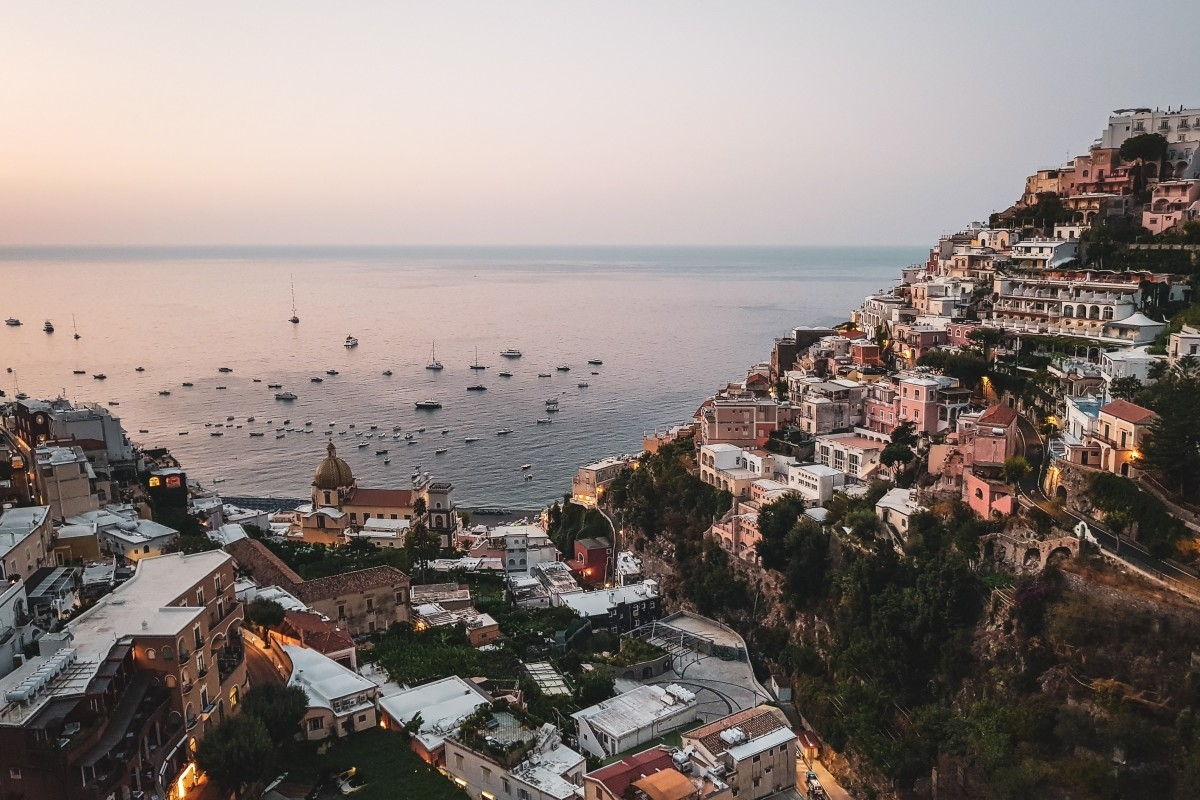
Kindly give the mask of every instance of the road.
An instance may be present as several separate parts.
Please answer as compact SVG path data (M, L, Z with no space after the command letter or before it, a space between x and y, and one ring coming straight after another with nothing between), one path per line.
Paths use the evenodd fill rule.
M258 645L247 640L244 648L250 685L255 686L270 683L282 685L285 681L271 656Z
M1019 482L1021 490L1027 493L1038 490L1038 480L1041 473L1040 468L1044 454L1044 448L1041 436L1031 421L1023 415L1017 414L1017 429L1020 454L1024 457L1031 467L1029 474Z
M797 789L802 797L808 797L806 782L806 774L810 770L815 773L816 777L829 800L852 800L851 795L841 787L819 760L815 760L809 765L802 759L797 759Z

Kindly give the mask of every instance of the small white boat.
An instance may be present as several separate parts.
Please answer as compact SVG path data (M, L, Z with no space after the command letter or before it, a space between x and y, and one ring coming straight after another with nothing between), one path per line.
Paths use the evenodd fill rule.
M536 423L540 425L543 424L551 424L552 420L547 417L542 418L537 418Z
M541 378L547 378L551 377L551 373L538 373L538 377Z
M358 339L351 335L348 335L343 345L347 348L352 348L357 347L359 343Z
M531 469L531 464L524 464L520 466L520 470L525 471Z
M465 437L463 442L470 443L475 442L479 440L478 437Z
M274 398L279 401L293 401L297 399L297 395L293 393L289 392L283 392L274 394Z
M521 358L522 354L520 350L514 348L510 348L500 352L500 356L507 358Z
M326 370L326 374L330 376L335 376L340 375L338 371L334 369Z
M499 377L508 378L513 377L513 373L506 371L502 371L498 373Z
M391 462L390 456L389 458L385 458L383 463L386 465L390 464Z
M439 448L434 451L435 455L439 455L444 454L448 452L448 448Z
M533 477L531 473L526 473L524 476L524 480L529 481L533 479Z
M442 408L441 403L435 400L427 399L415 403L415 408L422 410L433 410Z
M441 432L442 435L446 435L451 431L448 429L442 429Z
M598 366L603 364L603 361L599 359L589 359L587 363L590 365Z
M360 450L369 446L369 442L360 442L356 445Z
M569 372L571 368L569 365L560 365L556 367L556 371L565 372Z
M502 436L510 434L513 432L512 429L504 428L497 431L496 433L498 436Z

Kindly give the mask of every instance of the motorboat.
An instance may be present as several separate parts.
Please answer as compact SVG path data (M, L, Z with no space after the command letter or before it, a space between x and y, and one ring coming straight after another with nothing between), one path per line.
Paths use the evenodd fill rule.
M565 372L569 372L571 368L569 365L560 365L556 367L556 371Z
M388 454L388 450L386 449L382 449L380 450L376 450L375 453L377 455L384 455Z
M588 388L589 384L585 381L584 382L580 382L577 384L577 388Z
M510 348L500 352L501 357L517 359L522 358L522 354L520 350L514 348Z
M313 422L311 421L306 421L304 424L305 427L311 427L313 424Z
M44 332L49 333L54 333L54 328L53 324L50 320L46 320L43 327Z
M315 376L309 379L313 383L322 383L324 379L318 376Z
M231 422L235 420L235 416L227 416L226 418L226 422Z
M599 359L589 359L587 363L590 365L594 365L598 366L603 364L603 361Z
M591 375L595 376L600 374L600 373L596 371L592 371L591 374Z
M368 429L373 431L378 430L378 425L376 424L371 424Z
M364 441L365 442L360 442L356 445L360 450L369 446L369 443Z
M119 406L119 401L108 401L107 405L112 406Z
M108 377L103 373L96 373L98 374L93 374L93 378L97 380L104 380Z
M265 432L250 432L249 437L260 438L265 436Z
M256 418L254 416L251 416L247 417L246 422L250 423L255 422Z
M385 458L383 463L386 465L390 464L391 462L390 456L389 458Z
M337 421L330 421L328 424L329 427L335 427L337 423L335 422Z
M135 372L144 372L145 368L143 366L139 366L135 368Z
M498 373L499 377L505 378L509 378L513 377L513 373L507 371L503 371Z
M424 427L420 427L417 429L417 433L424 433L426 429Z
M449 434L450 430L448 429L442 429L441 432L442 435L446 435Z
M193 387L195 385L191 382L183 382L181 385L182 387L189 388Z
M138 432L140 434L144 434L149 433L149 429L139 429Z
M217 390L226 390L228 386L223 385L219 385L214 388Z
M439 455L444 454L448 452L448 448L439 448L434 451L435 455Z
M75 375L80 375L87 374L85 370L78 369L71 371Z
M326 371L326 375L332 376L336 376L340 374L339 373L336 369L331 369Z
M392 370L388 369L390 370L386 370L382 373L384 376L391 377L393 374Z
M436 349L435 342L431 348L431 360L426 366L426 370L441 370L444 368L441 362L436 357Z
M217 484L225 482L226 478L215 478L213 481L214 484Z
M512 429L504 428L497 431L496 435L500 436L504 436L513 433Z
M404 434L404 439L407 440L412 440L415 438L413 433L409 432L411 433Z
M475 384L477 385L468 386L466 391L487 391L487 386L480 384Z
M545 401L545 405L547 409L557 408L559 404L558 398L550 398Z
M8 318L5 322L6 325L12 327L18 327L22 325L22 323L19 319L15 318Z
M157 393L161 396L168 396L172 393L168 390L161 390Z
M223 436L223 431L212 431L209 436L218 437Z
M213 423L204 423L204 427L206 428L210 428L213 427Z
M547 378L551 377L551 373L538 373L538 377L541 378Z
M402 430L401 426L399 425L395 425L392 429L393 432L398 432ZM351 424L350 427L353 428L355 424Z
M267 388L272 389L280 389L282 388L282 384L277 383L267 384Z
M275 399L281 401L293 401L297 399L297 395L293 393L289 392L281 392L274 395Z
M464 440L465 443L470 443L475 442L479 440L478 437L465 437Z
M254 383L262 383L262 380L259 378L253 378L252 381Z
M520 470L525 471L531 469L531 464L524 464L520 466Z
M537 418L536 423L540 425L543 424L549 424L553 421L550 418L547 417L543 418Z
M275 437L277 439L281 439L285 438L286 434L284 433L277 433Z
M225 367L221 367L217 370L222 373L230 373L234 370L231 368Z
M408 445L413 445L417 444L417 440L409 440L405 443Z
M531 473L527 473L523 476L525 481L530 481L533 479L533 475Z
M344 345L347 348L353 348L357 347L359 343L358 339L351 335L348 335L345 340Z

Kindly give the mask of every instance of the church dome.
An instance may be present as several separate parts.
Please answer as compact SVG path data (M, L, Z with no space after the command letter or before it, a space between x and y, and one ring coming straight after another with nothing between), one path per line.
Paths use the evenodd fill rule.
M318 467L314 475L313 486L322 490L333 490L351 487L354 481L353 473L349 465L343 459L336 457L336 449L332 441L327 448L328 454Z

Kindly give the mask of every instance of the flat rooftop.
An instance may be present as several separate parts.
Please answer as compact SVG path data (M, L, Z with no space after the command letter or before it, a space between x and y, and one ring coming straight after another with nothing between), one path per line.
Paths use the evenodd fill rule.
M606 733L616 739L675 716L688 717L676 723L680 725L695 718L696 700L695 694L674 684L665 687L654 685L642 686L572 714L576 720L587 720L589 725Z

